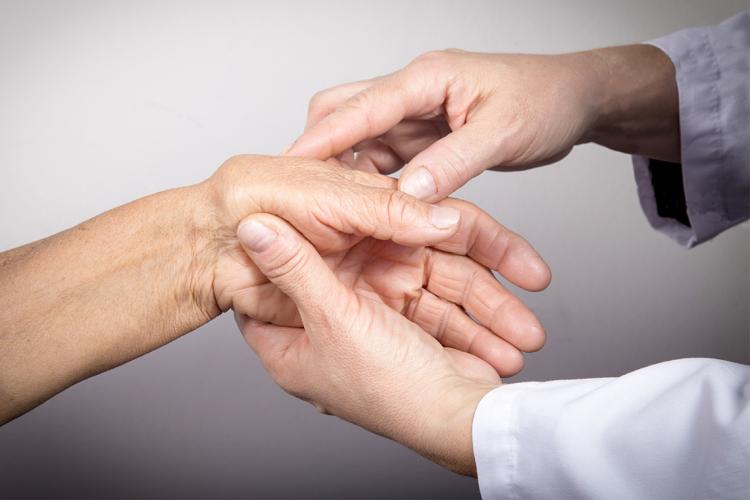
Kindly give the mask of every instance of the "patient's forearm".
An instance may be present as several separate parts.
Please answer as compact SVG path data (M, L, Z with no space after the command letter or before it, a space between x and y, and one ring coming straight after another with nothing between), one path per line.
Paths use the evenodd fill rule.
M204 189L200 185L155 194L112 210L49 238L0 254L0 419L3 423L25 412L70 385L150 351L201 325L219 313L210 290L209 268L212 239L205 236L211 230L206 209Z

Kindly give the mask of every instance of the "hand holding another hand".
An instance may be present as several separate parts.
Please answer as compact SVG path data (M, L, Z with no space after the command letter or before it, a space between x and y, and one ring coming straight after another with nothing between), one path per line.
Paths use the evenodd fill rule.
M538 350L545 341L544 330L529 309L497 281L488 269L495 269L512 282L526 289L539 290L549 283L549 270L530 245L472 204L456 200L445 200L434 207L461 215L452 231L418 230L428 219L431 206L396 191L396 181L381 175L354 171L329 163L284 159L239 159L226 173L232 181L228 183L244 194L225 197L230 203L245 199L245 185L232 169L254 169L252 178L259 188L250 187L249 191L259 191L261 195L251 196L256 206L249 212L247 201L227 211L247 214L264 208L289 221L310 240L339 281L361 297L369 297L403 314L447 346L471 353L488 362L501 376L512 376L523 367L522 353ZM252 318L282 326L302 327L297 305L286 294L263 274L234 239L228 239L220 251L213 277L214 294L222 310L230 308ZM368 236L385 228L404 232L394 236L411 244L407 246L390 240ZM407 231L412 222L416 228L414 232ZM259 169L250 165L268 163ZM344 232L354 227L354 235Z
M476 473L470 436L474 410L482 396L500 382L497 374L491 366L475 356L443 346L420 328L377 298L352 289L338 278L309 242L283 220L267 214L256 214L245 220L239 230L240 240L260 271L293 300L299 311L304 328L281 327L255 321L238 312L236 316L245 339L256 352L273 378L289 393L311 402L323 412L330 413L399 442L452 470L466 474Z

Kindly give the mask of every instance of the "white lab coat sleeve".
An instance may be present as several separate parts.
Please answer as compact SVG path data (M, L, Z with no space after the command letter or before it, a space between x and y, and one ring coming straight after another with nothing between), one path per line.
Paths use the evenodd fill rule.
M750 367L730 362L706 359L682 359L650 366L617 378L609 378L516 383L502 386L489 392L479 403L473 421L473 443L481 495L486 499L582 498L633 499L750 499Z
M681 149L681 167L676 165L675 187L659 189L654 170L668 167L641 156L633 156L633 163L640 202L650 224L685 246L690 247L707 240L750 217L750 12L745 11L716 26L687 29L649 42L667 54L675 65L679 102ZM680 212L686 216L675 217L670 208L674 209L673 197L678 189Z

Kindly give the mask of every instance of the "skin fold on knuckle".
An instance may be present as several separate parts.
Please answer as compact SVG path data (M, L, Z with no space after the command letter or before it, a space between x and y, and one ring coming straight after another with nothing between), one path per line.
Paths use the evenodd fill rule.
M436 145L431 155L441 159L439 168L433 168L432 172L435 178L436 186L439 193L448 193L462 185L469 179L475 175L470 169L469 165L464 155L449 143L444 142Z
M419 208L416 201L408 195L400 191L390 190L383 190L381 205L384 211L383 218L389 229L390 234L395 235L403 232L427 226L427 214Z
M420 54L414 58L409 65L413 68L418 68L422 71L433 70L443 63L446 59L450 57L450 50L433 50Z
M302 286L306 268L309 267L310 258L309 253L302 245L295 241L289 241L286 235L280 234L276 245L272 250L273 253L267 262L264 266L263 272L272 282L283 278L287 278L287 282L284 287L288 290Z
M308 106L308 124L312 124L318 121L323 116L327 114L328 108L326 105L329 100L328 97L330 94L330 89L326 89L317 92L310 98Z

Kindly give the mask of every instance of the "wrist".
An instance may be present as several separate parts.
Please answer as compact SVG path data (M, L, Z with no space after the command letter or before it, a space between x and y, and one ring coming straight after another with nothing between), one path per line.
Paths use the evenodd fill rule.
M228 291L225 280L220 277L226 273L227 263L233 270L239 260L247 258L236 236L239 223L249 215L263 211L259 194L252 189L256 186L267 187L268 183L260 176L263 157L247 155L237 155L225 161L214 174L202 183L191 187L194 204L197 209L195 219L202 222L196 225L202 227L193 247L196 257L195 262L202 263L194 268L195 282L199 284L201 300L197 301L201 304L206 316L217 315L228 310L233 304L233 296ZM274 172L275 168L264 170Z
M585 109L586 125L583 135L578 142L579 144L593 142L599 137L606 128L612 113L612 108L615 104L610 90L611 70L606 54L599 50L589 50L565 55L561 57L570 57L572 62L571 66L578 77L578 86L581 90L581 108Z
M213 176L202 183L179 189L182 201L179 208L184 216L184 247L187 257L185 280L177 287L186 293L186 300L190 301L190 306L204 323L223 313L227 308L220 303L215 292L214 285L216 271L219 261L229 248L236 245L236 229L239 219L233 220L227 207L227 192L220 190Z
M641 154L669 161L679 161L680 146L678 101L674 65L667 55L656 47L645 44L599 49L585 52L593 63L595 85L600 91L601 99L596 106L595 118L583 142L593 142L618 151L633 154Z
M454 472L464 475L476 477L476 465L474 456L472 436L472 429L475 412L480 401L486 394L499 386L482 382L466 381L465 379L448 388L443 387L436 395L435 404L431 411L425 412L425 419L423 439L427 441L425 456L440 465Z

